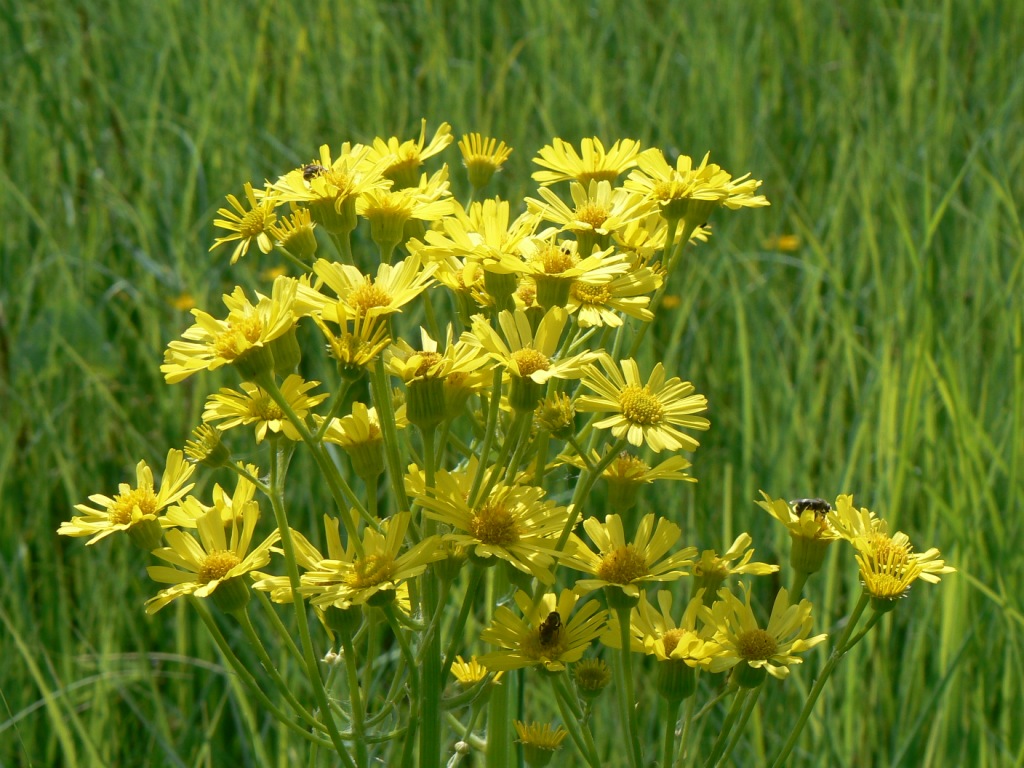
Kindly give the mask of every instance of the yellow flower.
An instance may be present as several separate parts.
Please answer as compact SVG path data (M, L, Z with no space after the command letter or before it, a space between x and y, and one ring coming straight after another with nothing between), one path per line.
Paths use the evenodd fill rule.
M255 384L241 382L242 393L226 387L209 397L202 417L204 422L222 421L220 428L226 430L240 425L255 424L256 443L261 443L269 432L282 434L289 439L297 441L301 438L296 428L269 394ZM329 394L307 395L309 390L319 385L318 381L306 381L298 374L290 374L280 386L280 390L298 418L304 421L310 410L328 398Z
M394 181L396 188L403 188L415 186L419 175L419 170L425 160L438 154L450 145L453 140L451 133L451 126L446 122L439 125L428 145L426 141L426 128L427 122L425 118L421 121L421 133L418 140L409 140L403 141L397 137L391 137L385 140L379 137L375 138L367 158L371 162L383 162L385 166L383 172L384 176Z
M227 208L220 208L217 214L223 218L214 220L214 225L233 233L216 239L210 251L225 243L238 241L231 255L230 263L233 264L246 254L254 239L262 253L270 253L274 246L269 233L276 220L275 208L280 201L269 190L258 197L249 181L244 186L245 196L249 208L240 203L234 195L228 195L227 199L234 211Z
M838 495L835 507L828 505L820 525L829 529L832 538L841 538L851 543L861 539L867 538L877 533L886 534L888 530L888 524L872 511L866 508L856 508L853 503L853 496L848 494ZM807 514L806 510L803 515Z
M284 604L292 603L294 599L290 578L286 575L277 576L259 572L253 572L253 588L268 593L273 602ZM304 570L315 570L325 558L317 548L309 542L301 532L291 529L291 534L295 548L296 560L299 567ZM325 514L323 518L327 548L327 558L336 560L345 557L345 548L341 542L338 519ZM276 546L272 551L282 553Z
M644 322L651 322L655 316L648 308L651 294L662 285L662 276L646 266L628 273L616 275L609 281L595 280L585 274L573 282L566 305L568 312L575 313L577 323L581 328L604 327L618 328L623 322L621 315L634 317Z
M482 499L472 506L468 503L466 491L476 473L476 464L472 461L463 472L438 471L435 487L417 495L417 503L424 508L426 516L452 527L454 531L443 536L444 540L463 548L484 565L496 562L490 558L499 558L544 583L553 583L554 577L550 570L554 557L561 553L554 548L568 518L568 510L545 498L546 493L541 487L498 484Z
M161 524L166 527L197 528L198 520L213 509L218 509L221 513L223 526L227 526L244 524L244 512L248 505L254 500L255 486L247 477L238 474L234 492L230 497L220 484L215 484L212 492L213 506L207 506L193 496L189 496L182 500L180 504L170 507L160 519ZM258 477L260 471L254 464L244 465L245 470L250 476Z
M450 195L447 166L430 178L424 176L419 185L399 189L370 191L361 196L356 207L357 214L369 221L371 237L379 246L392 248L402 240L406 223L413 219L421 221L436 221L453 213L457 207Z
M295 169L278 179L272 187L278 193L280 202L300 203L307 205L314 220L332 234L351 232L356 226L355 202L360 195L376 190L389 188L391 181L382 175L388 161L379 159L375 161L367 159L371 151L369 147L344 143L337 159L332 159L328 144L320 147L318 160Z
M563 726L559 725L553 729L549 723L525 723L515 719L513 723L518 736L518 740L522 745L524 760L531 768L547 765L550 761L552 754L560 748L568 732Z
M800 499L788 502L781 499L773 499L761 490L763 500L755 502L788 528L792 541L790 562L797 571L808 574L816 572L821 569L828 546L841 536L831 523L831 505L823 499Z
M229 311L226 320L220 320L199 309L191 310L197 322L182 334L183 340L169 342L161 369L168 384L180 382L200 370L214 370L226 364L243 364L240 373L247 378L253 372L250 367L260 352L268 353L264 345L282 336L293 327L295 322L294 305L298 281L282 277L274 281L271 298L257 293L257 304L249 303L241 287L236 287L232 294L222 297ZM265 370L270 366L260 366Z
M658 362L646 383L642 383L636 362L632 359L620 360L621 374L610 356L603 354L600 359L604 371L603 375L594 365L587 366L582 383L597 395L577 398L577 411L612 414L593 424L597 429L610 429L617 438L625 437L633 446L648 445L654 452L696 449L699 444L694 438L680 431L677 427L705 430L711 425L707 419L694 415L707 409L707 400L703 395L695 394L693 385L676 377L666 381L664 367Z
M578 661L595 638L602 633L607 612L601 609L596 600L586 601L573 616L578 597L570 590L566 589L557 596L552 593L544 594L536 604L532 596L519 590L514 597L522 616L518 616L505 605L497 607L491 625L480 634L481 640L504 649L483 655L479 659L488 669L504 671L532 666L542 666L549 671L556 672L564 670L567 664Z
M399 512L382 523L383 534L367 527L363 533L363 554L358 556L352 541L347 548L343 557L324 560L301 576L301 593L310 597L311 604L316 607L334 606L343 609L371 601L392 599L400 584L421 574L430 563L444 556L436 536L429 537L400 554L409 522L409 512Z
M448 325L443 350L439 351L439 345L424 328L420 328L421 350L416 350L403 339L399 339L385 352L384 361L387 371L407 384L428 379L445 379L454 374L470 374L487 365L488 360L479 346L469 343L464 337L452 343L452 326Z
M580 238L590 235L604 237L623 229L630 223L643 217L651 210L653 203L642 194L621 188L613 188L610 182L605 180L591 180L587 186L574 181L570 186L570 193L573 203L572 209L562 201L554 191L547 187L539 188L539 194L544 199L526 198L528 211L544 220L561 226L561 231L568 231Z
M230 595L234 587L243 585L236 579L267 564L270 559L270 548L279 535L277 530L250 552L250 547L259 515L259 506L255 500L246 501L241 508L241 525L237 520L238 510L230 509L230 541L226 535L224 522L225 510L221 507L222 499L215 499L215 505L197 520L199 539L179 529L170 529L166 535L168 546L154 551L154 555L176 567L150 566L147 570L151 578L158 582L173 585L160 592L146 603L146 613L152 614L181 596L209 597L220 587L230 584L226 589Z
M755 562L751 562L754 552L751 547L752 537L746 531L738 536L724 554L718 555L715 550L704 550L692 569L695 580L695 588L705 588L705 594L714 595L727 577L740 574L765 575L779 571L779 565Z
M471 133L463 136L458 145L461 152L471 186L476 190L482 189L489 183L495 172L500 171L512 152L511 148L493 138L484 138L480 133Z
M681 661L691 667L708 668L719 650L719 644L713 640L713 629L706 626L698 629L697 624L703 604L703 592L689 600L678 625L672 615L673 594L667 590L659 590L657 594L658 609L654 608L648 601L646 593L641 596L639 604L632 609L630 621L630 647L632 651L654 656L660 661ZM612 648L621 648L619 618L613 614L609 620L609 626L600 639L603 644Z
M369 317L357 313L341 304L334 304L333 311L342 330L336 335L319 316L313 316L314 321L324 335L329 355L336 360L341 375L348 380L355 380L361 377L366 369L391 342L387 328L386 315L377 314Z
M460 686L467 688L486 680L491 673L485 666L481 664L476 656L472 656L469 662L465 661L460 654L451 665L451 673L456 679ZM493 679L495 683L503 675L500 672Z
M479 268L500 274L512 274L521 269L522 259L518 257L520 243L536 230L536 218L524 213L514 220L510 219L511 208L508 202L495 198L472 203L467 211L457 206L453 215L441 221L442 230L427 232L424 236L426 243L421 250L425 259L437 260L454 256L467 260L463 280L464 284L474 284Z
M869 595L875 599L875 608L883 611L891 609L897 600L905 596L915 581L919 580L937 584L940 575L955 572L955 568L946 565L935 548L922 553L915 553L907 535L899 531L891 537L883 533L877 532L865 538L855 540L853 544L857 550L856 558L864 586Z
M573 533L571 540L577 544L576 552L562 561L565 565L593 576L576 582L575 591L580 594L604 587L618 587L627 597L639 597L639 587L654 581L672 581L684 576L692 565L696 547L687 547L670 556L665 556L682 535L679 526L664 518L658 518L652 513L643 516L632 543L626 543L621 517L616 514L607 515L603 524L595 518L587 518L582 525L597 548L597 554Z
M89 500L94 506L83 504L75 505L75 509L83 514L61 524L58 534L75 537L90 536L89 546L111 534L120 531L127 531L148 521L156 522L158 514L164 509L184 497L195 485L188 482L195 469L195 465L185 462L183 452L172 448L168 452L159 490L155 489L152 471L144 460L136 465L136 487L123 483L119 484L119 491L113 498L100 494L90 495Z
M646 152L637 159L638 169L632 172L625 184L626 188L643 194L660 205L664 216L668 219L684 218L695 226L703 223L714 209L720 206L736 209L742 207L757 207L770 205L765 197L753 194L763 182L749 178L750 173L736 179L718 165L708 162L709 153L705 155L700 164L694 168L692 157L679 155L675 169L669 164L660 150Z
M356 267L320 259L313 265L314 272L338 297L337 302L325 298L321 308L323 319L341 324L351 317L374 319L401 311L403 307L421 294L432 282L432 275L436 267L431 264L424 267L417 255L393 265L379 264L375 278L364 275Z
M587 186L593 180L614 182L622 173L637 165L637 159L640 154L640 142L628 139L618 140L606 150L599 138L583 138L581 145L581 152L577 153L574 147L560 138L553 139L552 144L542 148L532 162L549 170L535 171L531 178L545 186L564 180L574 180Z
M750 593L745 590L745 602L740 600L727 589L719 590L719 599L709 608L701 608L702 619L716 628L716 639L722 650L711 660L710 671L720 672L741 664L756 670L763 670L780 680L788 676L790 665L802 663L802 659L796 655L816 646L827 638L826 633L808 637L814 625L811 615L812 605L806 598L796 605L791 605L787 590L783 588L778 593L766 628L761 629L750 605Z
M309 209L305 208L298 208L277 224L273 225L268 228L269 233L274 237L278 245L296 258L305 261L312 258L319 247L314 233L315 225L312 221Z

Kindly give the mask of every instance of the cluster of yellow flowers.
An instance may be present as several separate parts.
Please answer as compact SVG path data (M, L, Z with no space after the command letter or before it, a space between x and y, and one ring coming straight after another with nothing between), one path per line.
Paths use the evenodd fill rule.
M708 241L714 210L766 206L758 181L682 155L672 165L660 150L625 139L608 146L590 137L577 148L557 138L534 158L539 191L518 215L499 197L460 204L451 193L447 164L431 175L421 167L453 142L447 123L428 140L425 120L419 138L320 148L317 159L228 201L216 220L233 264L252 250L277 254L298 276L276 276L269 295L236 289L225 297L223 319L194 308L195 324L169 345L161 369L168 383L232 365L242 382L211 395L190 443L169 452L159 489L145 461L113 498L96 494L59 533L97 541L120 530L165 563L148 568L153 579L168 586L146 604L153 613L180 596L208 597L232 615L246 611L252 585L277 603L311 604L327 629L350 645L368 610L385 610L394 632L439 642L441 607L452 590L466 598L438 662L464 686L482 685L503 671L535 665L556 673L575 663L580 696L602 673L582 657L596 639L609 648L645 653L671 666L715 673L742 666L735 683L754 688L767 674L784 678L801 653L826 639L813 630L810 602L796 599L805 576L819 569L827 544L841 538L853 545L865 588L879 603L893 604L918 579L933 581L950 570L933 550L915 554L905 534L888 535L885 523L850 498L757 502L791 531L798 585L778 592L767 624L758 623L748 589L739 597L724 583L729 576L773 574L779 566L753 562L750 535L743 534L722 554L678 546L683 531L665 515L638 513L645 485L687 480L696 432L708 429L706 398L658 362L645 376L634 356L688 244ZM299 442L307 445L337 504L335 515L325 515L323 535L292 527L283 490L288 457ZM505 144L472 133L459 143L473 196L479 196L512 152ZM326 387L302 377L298 327L318 333L337 366L338 380ZM222 433L247 425L272 447L264 469L234 461ZM189 494L196 464L230 468L239 478L232 494L215 485L210 505ZM456 653L471 619L483 627L478 640L495 648L466 663ZM516 723L521 741L557 747L567 732ZM648 591L688 575L694 586L678 620L670 590ZM479 587L487 577L511 596L511 605L483 606ZM589 511L598 492L616 512L600 519ZM661 694L680 701L694 686L664 683ZM272 503L274 521L261 521L257 489ZM596 759L584 736L569 728L586 759ZM284 576L264 571L277 556L286 562ZM382 476L390 492L383 506L377 499ZM420 440L398 436L412 426ZM310 539L325 541L324 555Z

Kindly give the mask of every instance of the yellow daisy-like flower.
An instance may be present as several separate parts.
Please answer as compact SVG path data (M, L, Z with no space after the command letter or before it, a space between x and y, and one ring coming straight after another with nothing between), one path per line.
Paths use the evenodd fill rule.
M821 569L828 546L841 536L832 524L831 505L823 499L801 499L788 502L782 499L773 499L761 490L763 500L755 502L778 520L788 529L792 540L790 560L796 570L808 574L816 572Z
M536 280L543 277L569 279L575 281L584 277L592 283L608 282L618 275L625 274L631 267L624 254L616 253L610 248L600 251L595 251L586 257L581 257L578 252L576 242L571 240L557 240L551 236L551 229L535 237L525 238L520 244L520 254L524 263L519 273L531 276Z
M767 627L761 628L750 606L750 593L745 590L745 602L726 589L719 590L719 599L709 608L701 608L702 619L716 628L716 640L722 648L712 660L709 668L711 672L719 672L741 665L757 670L763 670L777 679L788 677L790 665L802 663L802 659L796 655L816 646L827 638L826 633L808 637L813 628L812 604L806 598L796 605L791 605L787 590L782 588L776 597Z
M385 162L383 174L394 182L397 189L415 186L419 177L419 170L425 160L438 154L450 145L453 140L450 123L445 122L439 125L429 143L426 142L426 130L427 122L425 118L421 121L421 132L418 140L402 140L397 137L385 139L379 137L374 139L367 158L371 162Z
M189 496L182 500L180 504L170 507L159 520L164 527L178 527L196 529L199 519L215 508L221 512L224 527L244 524L244 512L248 504L253 501L256 487L246 476L238 475L234 492L229 496L220 484L215 484L212 492L213 506L207 506L194 496ZM254 464L244 465L245 470L250 476L258 477L260 471Z
M324 433L323 439L341 446L346 449L383 441L379 417L375 407L367 407L363 402L353 402L351 414L340 418L333 418ZM405 415L405 409L402 405L395 411L395 427L403 430L409 423Z
M618 587L627 597L638 598L642 586L650 582L673 581L687 574L697 551L695 547L686 547L672 555L664 557L678 540L681 534L679 526L664 518L658 518L652 513L642 517L632 543L626 543L621 517L616 514L607 515L603 524L597 518L588 518L583 522L584 529L597 548L596 553L574 534L570 538L577 546L576 552L562 561L565 565L592 576L576 581L575 591L581 595L593 590L605 587Z
M751 547L752 537L746 531L738 536L726 552L720 555L714 550L702 550L699 560L694 564L693 571L695 588L704 588L707 595L714 595L727 577L740 574L765 575L779 571L779 565L755 562L751 562L754 552Z
M326 338L328 354L336 360L341 374L345 379L354 380L360 378L366 369L391 342L384 314L369 316L358 314L341 304L333 305L333 313L342 329L336 334L315 314L312 318Z
M592 642L603 630L607 614L596 601L586 601L573 616L578 598L571 590L565 589L558 596L547 592L536 604L530 594L520 591L516 593L515 600L522 617L503 604L496 609L491 625L481 633L480 640L504 649L483 655L478 660L489 669L504 671L533 666L542 666L549 671L556 672L564 670L567 664L578 661Z
M292 603L294 599L290 578L286 575L278 576L260 572L253 572L253 588L268 593L273 602L284 604ZM300 531L290 529L298 566L305 571L316 569L326 558ZM327 549L326 559L342 559L345 555L345 549L340 537L340 520L325 514L323 519ZM279 548L275 547L271 551L284 554Z
M265 541L249 551L259 514L259 506L255 500L248 500L241 509L241 525L237 521L238 510L231 509L228 513L232 520L229 540L224 524L225 512L215 498L215 506L197 520L198 540L190 533L177 529L168 530L166 535L168 546L154 551L154 555L176 567L150 566L147 570L151 578L158 582L173 585L160 592L146 603L146 612L151 615L181 596L209 597L219 588L224 587L226 596L233 602L223 607L227 610L244 605L244 598L239 598L235 592L238 587L248 587L239 578L267 564L270 559L270 548L280 535L276 529Z
M680 431L678 427L702 430L708 429L711 423L705 418L694 415L706 411L707 401L703 395L694 394L694 386L675 377L666 381L664 366L658 362L646 383L642 382L636 362L632 359L620 360L621 374L611 356L605 354L599 357L604 373L591 364L586 369L581 383L597 394L578 397L576 405L578 411L612 414L594 423L597 429L610 429L617 438L625 437L633 446L646 445L656 453L666 450L695 450L699 444L693 437Z
M560 554L555 546L568 518L568 510L547 499L544 489L533 486L498 484L485 498L470 507L465 490L475 474L475 462L472 475L467 471L455 472L441 471L437 473L436 486L417 496L417 503L422 506L427 516L452 527L454 531L443 538L470 553L481 564L492 564L497 557L548 585L555 580L550 568L554 557Z
M432 264L423 266L419 257L414 255L393 265L380 264L374 278L365 275L353 266L320 259L314 264L314 273L339 297L336 302L325 297L321 309L323 319L341 324L351 317L362 317L374 319L401 311L404 306L416 298L433 282L432 275L436 267Z
M495 173L501 170L503 165L509 158L513 150L502 141L499 143L495 138L485 138L479 133L471 133L463 136L458 145L461 152L471 186L476 190L481 189L487 185Z
M427 244L421 249L425 259L438 260L454 256L467 260L463 282L468 285L475 283L479 269L502 274L514 274L522 269L522 259L518 256L520 243L536 230L537 218L525 213L513 220L509 202L496 198L472 203L467 211L457 206L454 215L441 221L441 231L429 231L423 236Z
M618 328L623 322L622 315L633 317L645 322L651 322L655 317L648 308L651 294L661 286L663 280L660 274L645 266L629 273L616 275L609 281L592 280L589 275L582 276L572 284L566 306L570 314L575 314L577 323L581 328L600 327Z
M513 724L523 750L524 760L528 766L540 766L547 765L550 761L552 754L560 748L562 743L569 733L561 724L554 728L549 723L526 723L514 719Z
M646 594L642 595L637 606L632 609L630 621L630 647L632 651L654 656L660 661L681 661L691 667L709 668L712 659L719 653L719 644L713 639L714 629L706 626L696 627L703 605L703 591L689 600L678 624L672 616L673 595L669 590L659 590L657 594L657 609L649 603ZM609 626L601 637L601 642L605 645L616 649L621 647L618 617L613 614L609 620Z
M370 191L361 196L356 207L357 214L370 222L371 239L382 247L392 248L402 241L406 223L411 220L436 221L452 214L457 208L450 196L447 165L431 178L424 177L419 185L399 189Z
M316 607L333 606L344 609L354 605L393 599L399 585L409 579L420 575L430 563L445 556L436 536L429 537L400 554L410 519L408 512L399 512L382 523L383 534L367 527L363 533L363 554L358 556L352 541L342 558L325 559L301 576L301 593L310 597L311 604Z
M483 348L493 360L506 367L510 375L529 380L537 384L544 384L551 378L573 379L580 377L587 362L593 358L591 352L562 359L554 359L568 315L562 308L554 307L545 313L534 334L527 313L518 309L513 312L503 311L499 314L500 335L490 326L482 315L473 316L472 333L465 333L462 338L468 343Z
M112 498L101 494L89 495L89 500L94 506L78 503L74 508L83 514L61 523L57 534L75 537L90 536L87 546L93 544L111 534L120 531L130 531L133 527L146 525L146 520L155 523L160 512L183 497L195 486L188 482L195 469L195 465L185 462L183 452L172 448L168 452L159 490L155 489L153 472L144 460L136 465L136 483L134 487L127 483L120 483L118 493ZM154 530L158 542L160 530Z
M222 297L229 311L226 319L220 320L199 309L191 310L197 322L182 334L183 341L173 341L168 344L161 370L168 384L180 382L200 370L214 370L226 364L244 365L239 371L244 377L251 373L250 366L260 360L259 352L267 352L264 346L288 332L295 324L294 305L298 281L283 277L274 281L271 298L257 293L257 304L250 303L241 287L236 287L232 294ZM269 365L263 364L261 369L268 369Z
M388 163L385 159L369 160L370 147L345 143L338 158L333 159L328 145L321 145L318 160L293 170L279 179L272 187L278 193L280 202L300 203L308 206L313 219L332 234L351 232L357 225L355 209L356 200L363 194L390 187L391 181L382 175Z
M262 442L269 432L282 435L296 442L301 439L299 432L280 407L263 388L248 382L241 382L241 391L225 388L209 397L202 417L204 422L221 421L220 428L224 430L242 425L255 424L256 443ZM280 386L280 390L298 418L304 421L310 410L328 398L328 393L313 395L306 394L313 388L319 385L319 381L306 381L298 374L290 374Z
M890 536L877 532L853 542L857 552L856 558L860 569L861 578L867 592L875 601L875 608L881 610L891 610L897 600L905 596L915 581L919 580L938 584L940 575L955 572L956 568L946 565L936 547L921 553L915 553L908 537L902 531Z
M474 654L467 663L460 654L451 665L451 674L462 687L467 688L486 680L492 673L482 664ZM504 674L500 672L492 678L495 683Z
M669 164L660 150L646 152L637 159L638 169L632 172L625 184L626 188L641 193L661 205L662 213L668 220L684 218L696 225L704 222L715 208L722 206L732 209L766 206L770 204L764 196L753 194L763 182L749 178L750 173L736 179L718 165L708 162L709 153L705 155L700 164L695 168L691 156L679 155L675 169Z
M421 350L416 350L403 339L400 339L385 352L384 359L386 370L407 384L428 379L445 379L454 373L470 374L487 365L489 360L478 345L468 343L464 338L452 342L452 326L447 327L443 348L439 349L438 341L434 340L424 328L420 328L421 342Z
M532 162L548 170L535 171L532 175L533 180L545 186L564 180L574 180L586 186L593 180L614 182L621 174L637 165L637 160L640 155L640 142L628 139L618 140L606 150L601 140L595 137L582 139L580 153L570 144L559 138L553 139L552 144L542 148Z
M245 197L249 207L244 206L234 195L227 195L227 199L234 211L227 208L220 208L217 214L223 218L213 220L215 226L228 230L231 234L216 239L210 251L225 243L238 241L231 255L230 263L234 264L247 253L253 240L263 253L270 253L274 246L270 232L276 221L275 208L280 202L270 190L258 197L249 181L244 186Z
M644 195L621 188L613 188L610 181L591 180L587 186L574 181L570 186L570 194L574 205L571 209L550 187L539 188L539 195L544 199L526 198L528 211L544 220L560 226L561 230L571 232L579 239L589 236L606 237L625 228L628 224L645 216L655 204Z
M222 434L220 430L208 424L200 424L192 430L192 439L185 442L184 453L190 462L197 464L201 463L212 468L218 468L227 465L231 460L231 451L222 443Z
M819 523L831 532L831 538L841 538L851 543L861 539L868 538L875 534L886 534L888 530L888 524L871 510L854 506L852 494L842 494L837 497L835 507L828 506L823 515L820 506L816 506L817 514L825 518ZM804 511L802 515L806 515L808 511Z
M298 259L305 261L311 259L318 249L318 245L314 230L316 225L312 221L310 212L308 208L297 208L286 218L268 228L269 233L276 241L279 246Z

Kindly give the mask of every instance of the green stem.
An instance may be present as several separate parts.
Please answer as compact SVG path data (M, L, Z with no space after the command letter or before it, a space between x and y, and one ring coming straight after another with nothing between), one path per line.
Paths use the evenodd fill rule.
M772 768L782 768L796 744L798 737L806 724L815 704L823 689L826 682L838 663L848 650L864 636L862 632L853 642L849 642L854 629L870 600L867 591L863 592L848 621L845 630L836 644L832 653L819 674L808 696L800 715L783 747L771 764Z
M631 608L626 604L616 609L618 615L620 632L620 650L615 667L617 682L617 692L621 715L626 724L630 750L628 754L631 768L641 768L643 764L642 752L637 729L634 685L632 671L632 653L630 649L630 618Z
M564 672L553 674L549 676L563 722L583 758L591 768L601 768L602 763L598 757L596 749L589 727L579 721L571 705L574 695L567 685Z
M718 762L725 748L728 737L736 723L742 709L742 705L747 696L749 689L738 687L732 704L711 751L704 764L704 768L713 768Z
M795 601L799 596L810 574L801 570L797 570L794 574L793 582L790 589L790 597L791 601Z
M511 705L513 690L511 676L506 675L504 684L495 686L488 704L487 727L487 744L485 764L488 768L510 768L515 750L512 740ZM501 595L508 589L509 583L507 575L503 568L493 568L492 586L494 594Z
M501 385L503 370L500 366L496 366L493 374L491 391L488 409L487 421L482 444L478 457L479 462L468 501L471 507L476 503L485 472L489 466L489 456L491 443L496 432L499 413L500 409Z
M664 734L661 764L662 768L671 768L673 758L675 751L675 734L682 702L681 700L666 700L665 705L665 710L663 718L664 730Z
M341 641L346 668L346 675L349 693L351 716L351 727L356 750L356 760L358 766L367 766L369 758L366 746L365 729L365 712L359 686L359 676L355 656L355 650L350 636L342 632Z
M737 745L745 729L747 723L756 705L758 698L765 687L766 681L762 681L747 697L742 714L725 751L719 761L719 765L726 764L731 754Z
M384 614L400 647L400 651L408 669L408 680L410 691L410 698L413 704L405 737L405 747L400 765L413 765L412 756L412 745L416 743L416 731L418 727L420 715L419 707L423 702L417 665L406 635L398 619L393 604L388 604L380 607Z
M339 733L319 669L310 634L305 604L299 596L300 580L294 541L284 506L283 489L284 475L279 469L277 451L271 453L271 493L270 497L285 556L286 568L292 591L293 602L307 676L312 687L323 720L336 751L351 763Z
M458 617L451 629L449 643L445 655L441 673L441 682L446 681L461 641L464 628L483 579L484 569L477 566L471 566L470 579Z
M689 698L686 709L682 734L681 733L679 752L676 758L676 764L680 764L685 756L689 742L688 738L695 718L695 713L697 697L694 695ZM673 768L672 763L666 762L662 768Z
M662 285L657 290L648 307L651 312L656 315L664 296L667 291L671 277L678 265L685 247L689 239L697 225L691 225L684 219L682 230L678 241L667 240L663 259L667 265ZM631 358L636 354L648 329L653 323L643 323L634 338L627 356ZM669 220L670 234L674 236L676 221Z
M398 511L409 511L410 507L404 484L405 468L402 461L398 435L387 372L379 360L372 365L370 378L373 400L376 407L384 444L387 472Z
M291 636L291 632L287 629L274 608L272 603L266 593L260 590L253 590L265 611L269 615L272 624L275 630L284 643L291 654L294 660L301 664L304 664L301 652Z

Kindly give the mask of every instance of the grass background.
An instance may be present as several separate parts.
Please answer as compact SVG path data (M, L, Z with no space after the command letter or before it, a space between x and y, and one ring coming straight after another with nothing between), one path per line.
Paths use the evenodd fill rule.
M1021 670L1022 422L1024 415L1021 182L1024 171L1024 5L997 1L695 3L527 0L521 3L433 2L69 2L1 0L0 9L0 527L0 765L292 765L298 746L266 728L265 741L241 735L266 726L233 691L193 616L175 608L148 620L140 608L153 589L131 548L111 542L89 549L53 533L75 504L128 478L140 457L157 466L197 422L206 387L164 385L157 370L163 346L189 323L174 299L188 293L203 307L219 306L219 294L270 265L253 258L228 274L223 251L208 256L213 212L227 194L309 159L319 144L417 132L420 117L498 136L516 148L502 181L507 196L527 194L530 157L553 136L626 138L716 160L735 173L754 172L773 207L716 217L714 239L689 262L674 323L662 327L652 353L710 397L713 425L696 457L697 488L682 503L667 494L651 503L680 505L690 540L708 548L750 529L764 559L784 559L787 539L750 503L759 488L786 497L851 492L923 547L938 545L961 573L915 591L840 668L790 764L797 766L1023 765ZM814 655L776 697L767 696L735 758L754 766L776 750L822 657ZM829 622L840 619L856 584L849 559L836 552L808 590ZM786 255L762 247L765 237L799 234L801 250Z

